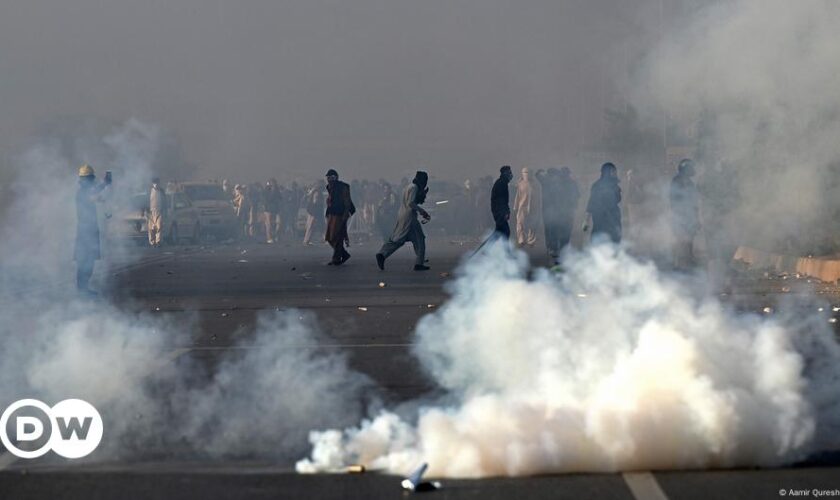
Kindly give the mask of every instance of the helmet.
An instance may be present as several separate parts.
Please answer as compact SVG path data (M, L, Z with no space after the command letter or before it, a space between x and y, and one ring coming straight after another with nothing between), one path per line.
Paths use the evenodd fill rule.
M680 161L678 165L678 172L691 176L694 175L694 162L690 159L687 158Z
M78 176L81 177L91 177L95 175L94 169L90 166L86 164L82 165L79 169Z

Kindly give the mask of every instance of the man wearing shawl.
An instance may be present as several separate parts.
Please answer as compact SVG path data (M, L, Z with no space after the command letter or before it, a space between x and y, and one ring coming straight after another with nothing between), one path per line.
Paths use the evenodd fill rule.
M325 239L334 249L332 258L328 265L341 265L349 259L350 255L344 247L345 243L349 244L349 238L347 228L349 219L355 212L355 207L351 199L350 186L338 180L338 174L333 168L326 173L328 195L326 212L327 224Z
M522 168L522 176L517 185L516 193L514 203L514 209L516 213L516 233L518 246L534 246L536 242L536 234L535 227L537 226L539 213L538 208L540 206L539 199L539 187L533 183L528 168Z
M425 236L417 216L419 214L425 221L429 221L431 217L421 206L425 201L428 190L428 176L426 172L418 171L414 179L404 190L396 224L390 238L382 247L376 255L377 266L383 271L385 260L408 241L412 242L416 256L414 271L425 271L430 269L425 263Z

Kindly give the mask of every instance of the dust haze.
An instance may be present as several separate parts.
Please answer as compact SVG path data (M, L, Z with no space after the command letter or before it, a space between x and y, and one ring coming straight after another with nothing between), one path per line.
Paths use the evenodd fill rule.
M347 178L396 179L423 166L440 178L461 179L493 172L503 163L550 165L573 161L582 152L596 147L606 128L603 109L625 105L613 82L623 72L642 47L656 38L661 17L659 1L578 0L572 1L406 1L366 0L351 2L312 0L230 2L193 0L134 2L103 2L88 0L6 2L0 9L1 75L0 149L4 172L27 141L55 130L86 126L107 129L132 117L160 127L170 141L180 146L179 168L188 162L203 177L222 177L234 170L259 179L275 176L282 182L309 180L331 165L340 169ZM675 13L684 2L674 2L663 14Z

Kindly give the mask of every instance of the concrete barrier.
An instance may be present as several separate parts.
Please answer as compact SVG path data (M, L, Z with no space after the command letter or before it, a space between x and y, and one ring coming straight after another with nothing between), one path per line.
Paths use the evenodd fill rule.
M765 269L772 269L779 273L793 274L797 273L821 280L825 282L837 282L840 278L840 259L833 257L798 257L772 253L748 247L738 247L733 260L743 262L754 268Z

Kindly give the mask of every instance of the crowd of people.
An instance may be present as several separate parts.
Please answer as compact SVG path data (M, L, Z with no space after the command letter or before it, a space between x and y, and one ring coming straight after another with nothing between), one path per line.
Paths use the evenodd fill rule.
M395 186L383 180L342 182L336 169L327 170L324 180L303 187L294 182L285 187L272 178L264 183L238 184L223 181L221 188L234 210L237 222L237 237L242 240L262 239L270 244L286 238L311 246L323 240L334 249L328 265L340 266L351 257L348 251L350 236L381 239L384 243L375 256L377 266L384 271L386 259L409 241L416 255L414 270L427 271L424 225L435 215L437 229L444 234L476 237L493 228L491 236L485 243L503 238L520 247L534 247L541 236L549 257L557 264L564 248L570 245L581 194L579 186L568 167L541 169L532 174L529 168L522 168L516 180L511 166L502 166L497 179L487 176L475 182L468 180L461 186L440 182L432 186L427 172L418 171L412 180L404 179ZM700 229L699 192L693 180L694 170L693 161L686 159L680 162L669 192L673 238L673 262L676 269L687 269L694 265L694 239ZM622 191L617 167L612 162L601 165L600 176L591 186L582 231L615 243L622 241ZM102 187L95 184L93 169L86 165L79 172L80 188L77 200L78 228L76 255L79 266L78 289L86 290L93 262L99 258L95 198ZM157 178L152 180L147 217L150 245L161 245L166 205L164 192ZM438 188L437 200L429 207L432 188Z

